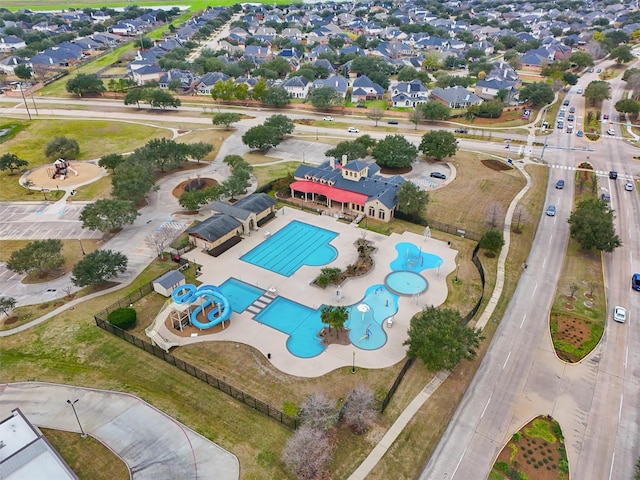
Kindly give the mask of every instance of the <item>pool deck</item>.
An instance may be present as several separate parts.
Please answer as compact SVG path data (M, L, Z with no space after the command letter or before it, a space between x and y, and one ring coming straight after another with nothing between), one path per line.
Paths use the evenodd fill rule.
M286 347L287 335L254 320L248 312L232 315L230 324L219 333L183 338L173 334L163 323L158 322L157 331L166 339L183 345L205 341L229 341L251 345L265 355L271 354L270 362L282 372L302 377L314 377L323 375L337 368L352 366L354 351L356 368L383 368L396 364L405 358L407 347L403 345L413 315L425 306L438 306L447 299L446 276L455 270L457 252L441 241L408 232L386 236L361 229L354 225L340 222L330 216L320 216L285 207L278 212L274 219L223 254L216 258L195 249L184 256L202 266L202 273L198 278L203 284L220 285L231 276L266 290L275 289L276 294L315 309L323 304L349 306L362 300L368 287L375 284L383 284L387 274L391 272L390 263L399 256L394 246L401 242L410 242L420 247L422 251L440 256L444 262L441 267L421 271L429 283L427 291L417 296L402 296L399 300L399 312L395 315L392 327L384 326L388 342L378 350L363 350L354 346L330 345L318 356L306 359L293 356ZM347 279L341 286L342 297L338 300L336 287L319 288L311 284L324 267L303 266L288 278L240 260L242 256L260 243L270 234L277 232L293 220L297 220L340 233L331 243L338 251L338 257L325 267L338 267L343 269L357 259L357 251L354 244L366 231L366 237L377 249L373 255L375 268L364 276Z

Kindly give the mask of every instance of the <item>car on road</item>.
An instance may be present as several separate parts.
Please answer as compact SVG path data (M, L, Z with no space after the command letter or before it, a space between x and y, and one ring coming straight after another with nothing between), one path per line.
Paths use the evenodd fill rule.
M559 179L556 183L556 189L563 189L565 185L565 181L563 179Z
M607 130L607 134L611 136L615 136L616 135L616 131L614 129L610 128Z
M443 180L446 180L446 175L440 172L431 172L430 176L431 178L435 178Z
M600 69L599 67L596 71L596 73L601 73L602 71L601 67Z
M594 68L589 68L588 71L588 73L592 73L594 72Z
M606 193L602 193L604 194L601 194L601 200L605 202L605 203L609 203L611 201L611 197L610 194Z
M576 111L575 107L570 107L569 112L570 113L575 113L575 109Z
M633 290L640 291L640 273L634 273L632 277L631 285Z
M349 133L359 133L359 129L355 127L349 127L348 130Z
M581 94L583 93L583 89L582 88L578 88L577 90L577 94Z
M584 136L584 132L582 130L578 130L576 133L576 134L578 137L582 137Z
M617 171L610 171L609 174L609 178L614 180L617 179L618 175Z
M607 114L603 114L602 118L604 119L602 120L607 120L609 119L609 115Z
M455 133L466 134L468 133L468 130L464 128L459 128L454 130Z
M624 187L626 191L632 191L633 189L633 184L631 182L627 182Z
M397 125L399 123L398 120L397 120L391 119L393 120L389 120L387 123L391 125Z
M562 104L564 106L569 106L570 102L570 100L569 99L565 99Z
M551 217L555 216L556 211L556 207L553 205L549 205L546 210L545 212L547 216L551 216Z
M626 321L627 317L627 313L626 309L620 306L615 306L614 311L613 317L616 322L623 323Z
M331 116L325 116L324 118L323 116L323 121L333 121L333 117Z

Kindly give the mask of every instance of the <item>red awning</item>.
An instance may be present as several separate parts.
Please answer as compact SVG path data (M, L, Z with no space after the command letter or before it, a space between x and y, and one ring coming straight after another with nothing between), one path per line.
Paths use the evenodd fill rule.
M364 205L369 196L366 195L349 191L318 183L309 181L297 181L290 184L291 189L298 192L308 193L312 193L325 196L333 201L344 203L351 203L360 205Z

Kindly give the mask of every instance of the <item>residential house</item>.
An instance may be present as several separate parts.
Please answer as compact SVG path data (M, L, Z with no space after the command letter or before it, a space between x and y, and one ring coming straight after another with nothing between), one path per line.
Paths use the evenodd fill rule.
M485 100L494 100L497 96L499 91L503 90L507 92L507 96L504 101L509 103L514 102L517 98L518 91L516 87L516 81L494 78L490 79L477 80L475 87L474 93L479 97Z
M286 79L280 86L286 90L290 97L294 98L298 98L305 99L308 95L311 84L309 80L302 76L297 76Z
M354 80L352 86L352 92L351 99L352 103L362 102L368 100L379 100L383 98L384 90L381 86L369 79L366 75L362 75Z
M12 55L0 60L0 70L9 75L15 75L15 69L18 65L25 64L31 67L30 63L22 57L14 56Z
M329 87L334 89L340 96L341 98L345 99L349 88L348 80L345 77L337 75L333 75L325 79L318 79L314 80L313 84L313 88Z
M183 91L187 91L191 89L193 84L194 84L195 78L192 72L186 70L176 69L170 69L161 76L158 82L161 89L169 89L173 82L179 83L178 88Z
M13 50L21 49L26 47L26 42L22 38L12 35L8 35L0 37L0 52L7 53Z
M529 50L521 56L521 61L524 69L535 70L541 70L545 66L554 61L555 57L555 50L543 46L536 49Z
M252 61L257 65L260 65L265 62L272 59L273 55L270 47L264 47L256 45L248 45L245 49L244 57Z
M453 109L464 109L469 107L472 105L478 105L482 103L483 99L461 86L455 86L448 88L435 88L431 93L430 98L439 102Z
M161 78L166 72L160 67L154 64L155 65L147 65L139 67L135 69L131 69L130 75L137 85L141 86L152 81L159 82Z
M423 104L429 101L429 91L420 80L416 79L409 82L399 82L390 88L391 94L391 99L393 107L415 107L420 104Z
M295 181L290 185L292 196L303 198L307 201L324 202L328 208L338 208L346 214L355 215L361 215L387 222L393 218L397 205L397 193L400 187L406 181L400 176L384 177L379 175L380 168L375 162L369 163L359 160L355 160L343 163L331 159L318 166L306 164L300 165L293 174Z
M208 72L198 80L197 80L196 84L195 89L198 95L211 95L211 90L214 85L219 81L224 81L230 78L229 76L221 72Z

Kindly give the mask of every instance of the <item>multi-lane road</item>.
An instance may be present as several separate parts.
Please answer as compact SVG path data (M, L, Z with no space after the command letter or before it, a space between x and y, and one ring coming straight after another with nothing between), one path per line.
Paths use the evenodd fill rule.
M640 165L631 158L639 152L622 138L605 136L596 144L557 128L548 138L548 145L556 147L546 149L545 160L557 168L551 170L546 203L558 206L556 216L542 218L528 262L529 268L525 271L484 360L455 415L420 478L425 480L486 478L497 455L512 435L536 415L550 415L560 422L565 437L572 479L630 479L639 453L640 366L640 295L629 288L632 271L640 271L640 201L636 191L625 191L623 185L634 175L640 174ZM604 272L608 305L605 333L598 347L582 362L570 366L555 356L549 333L548 316L555 294L569 232L566 220L571 211L574 191L573 170L580 162L588 160L598 172L599 193L610 193L616 216L616 229L624 244L612 253L604 255ZM626 324L613 323L611 312L614 305L624 305L631 314ZM583 98L577 95L575 86L568 97L578 112L583 111ZM554 189L555 181L562 178L567 182L564 190ZM609 170L616 170L620 177L613 181L608 175ZM614 83L612 90L619 95L620 87Z

